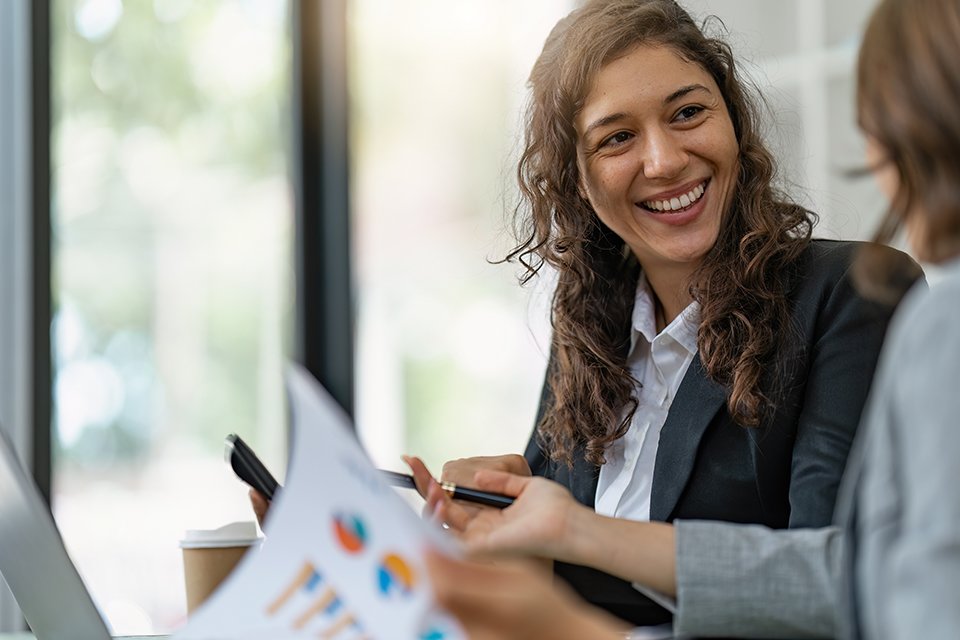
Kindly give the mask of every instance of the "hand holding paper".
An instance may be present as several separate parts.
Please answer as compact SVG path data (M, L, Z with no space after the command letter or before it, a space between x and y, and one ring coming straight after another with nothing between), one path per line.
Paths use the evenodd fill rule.
M267 538L259 552L247 555L238 568L174 638L181 640L263 638L421 638L425 640L452 640L464 637L455 621L435 607L423 553L429 548L456 555L459 551L456 542L431 523L421 520L395 493L369 461L349 428L348 418L308 373L298 367L291 367L287 380L293 418L293 443L286 485L271 505L269 519L265 524Z

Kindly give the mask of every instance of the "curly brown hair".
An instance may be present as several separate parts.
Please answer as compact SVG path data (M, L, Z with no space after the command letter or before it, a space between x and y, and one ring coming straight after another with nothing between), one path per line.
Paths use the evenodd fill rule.
M627 369L631 314L640 266L621 238L606 227L580 193L574 122L599 69L641 45L666 46L709 72L722 92L739 145L739 171L733 201L724 218L719 237L692 277L689 294L702 305L697 350L709 376L727 388L730 415L742 426L758 426L774 402L771 391L761 388L765 370L773 367L780 337L788 328L787 288L789 267L808 244L816 217L789 201L772 186L776 166L759 135L757 101L736 72L732 52L725 42L705 35L686 11L670 0L606 0L589 2L559 22L550 34L529 78L531 93L525 121L525 144L517 169L521 199L514 213L517 244L505 259L519 261L525 269L520 282L527 283L546 263L558 271L558 280L552 302L552 361L546 378L553 396L538 422L538 442L551 459L571 464L575 447L582 444L589 462L603 464L605 447L625 434L639 405L634 393L637 382Z

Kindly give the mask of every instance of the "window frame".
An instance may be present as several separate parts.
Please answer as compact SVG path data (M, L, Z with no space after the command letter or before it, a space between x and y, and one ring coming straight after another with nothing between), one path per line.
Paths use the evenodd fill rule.
M33 475L44 499L49 503L51 484L51 428L52 404L50 323L51 319L50 244L50 143L49 0L16 0L0 4L0 85L10 89L0 101L0 274L0 295L6 310L0 317L0 421L11 437L25 465ZM0 579L0 631L22 631L26 627L12 594Z
M293 117L291 177L295 193L296 294L295 351L299 360L321 383L350 416L354 410L354 300L352 283L349 178L347 58L347 0L293 0Z
M0 3L0 86L11 88L0 99L0 225L0 293L8 311L0 317L0 421L10 434L49 505L52 485L53 371L51 331L54 306L52 297L51 122L51 0L16 0ZM295 200L294 278L296 285L295 322L295 358L320 380L348 414L352 414L354 389L353 296L351 277L347 73L347 0L291 0L292 75L290 177ZM0 578L0 632L21 631L26 628L14 599Z

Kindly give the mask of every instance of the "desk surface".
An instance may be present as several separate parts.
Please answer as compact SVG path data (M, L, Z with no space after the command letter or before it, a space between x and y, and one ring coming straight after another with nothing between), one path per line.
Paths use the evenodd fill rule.
M0 633L0 640L36 640L34 635L32 633L25 632L21 633ZM148 636L115 636L112 640L167 640L171 637L167 635L152 635Z

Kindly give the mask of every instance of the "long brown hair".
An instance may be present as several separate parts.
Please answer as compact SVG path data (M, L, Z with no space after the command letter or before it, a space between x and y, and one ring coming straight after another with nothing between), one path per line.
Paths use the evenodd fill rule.
M518 244L508 256L526 267L520 281L529 281L546 262L559 272L552 305L553 357L547 379L553 395L538 424L538 441L551 458L571 464L575 447L582 444L588 460L601 465L605 448L625 433L639 404L633 393L636 383L626 365L633 300L640 267L622 240L602 223L579 191L574 120L599 69L642 43L666 46L710 72L723 94L739 145L739 171L733 202L723 222L718 240L692 278L690 293L702 306L697 350L709 376L727 387L729 412L741 426L758 426L774 402L760 387L764 371L774 363L775 352L789 321L786 295L789 267L808 243L814 221L811 213L789 202L773 189L774 161L759 137L756 101L738 75L730 48L721 40L707 37L682 8L670 0L616 0L589 2L556 25L530 75L531 95L525 122L525 146L517 169L521 199L515 213Z
M960 2L956 0L884 0L874 11L863 40L858 60L857 99L860 125L886 152L898 175L899 185L875 238L878 243L889 243L903 224L916 215L922 218L914 228L913 244L922 259L941 262L960 254L960 119L957 114L960 103L960 73L956 70L960 57ZM883 259L881 255L866 255L864 261L884 276L882 267L870 262Z

